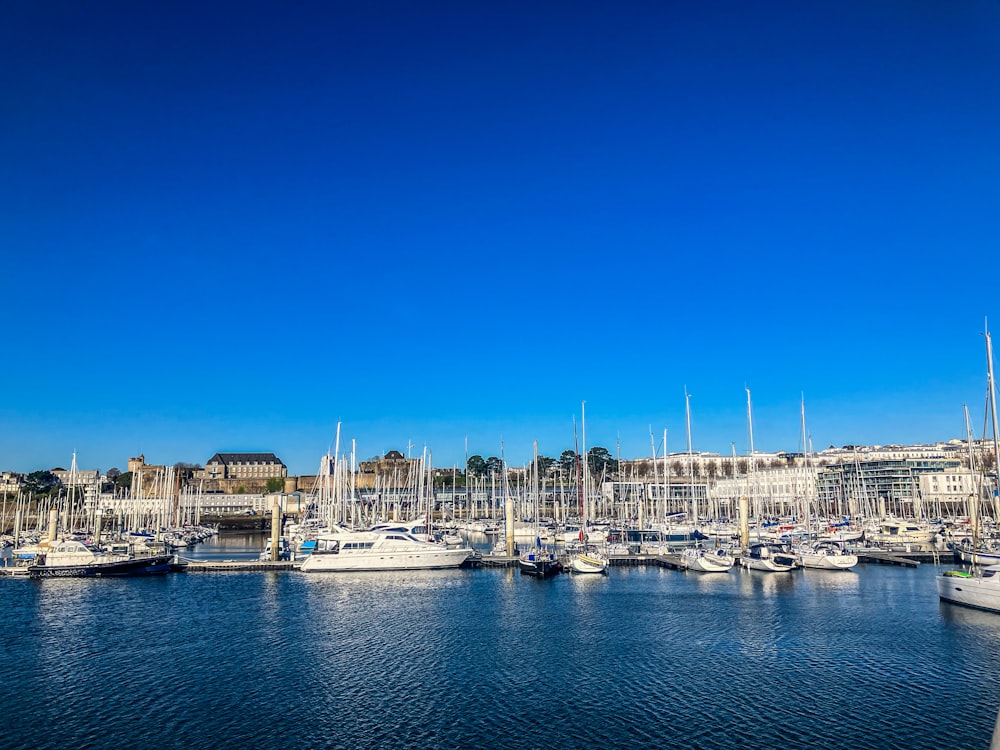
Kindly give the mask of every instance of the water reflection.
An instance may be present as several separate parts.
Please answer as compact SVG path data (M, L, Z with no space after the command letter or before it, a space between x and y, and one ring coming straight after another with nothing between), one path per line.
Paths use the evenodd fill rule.
M857 591L860 585L858 573L853 570L835 570L803 569L797 572L805 584L814 589L833 595L840 595Z
M739 575L741 592L746 596L757 597L771 597L793 592L796 576L796 571L782 572L773 572L750 570L740 570Z

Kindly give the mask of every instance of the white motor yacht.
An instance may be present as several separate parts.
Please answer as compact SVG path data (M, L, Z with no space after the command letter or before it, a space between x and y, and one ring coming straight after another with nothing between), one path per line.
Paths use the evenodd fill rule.
M474 552L469 548L449 548L437 543L421 540L408 533L400 531L350 531L342 529L318 535L314 552L303 563L300 569L305 572L441 569L460 567Z

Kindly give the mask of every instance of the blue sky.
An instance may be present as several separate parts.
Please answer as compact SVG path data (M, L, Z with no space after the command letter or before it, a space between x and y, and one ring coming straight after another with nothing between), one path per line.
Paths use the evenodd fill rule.
M75 449L82 468L122 467L141 451L149 463L204 462L216 451L274 451L294 474L314 473L341 420L343 440L363 459L393 449L429 450L438 468L464 464L465 451L521 463L573 447L573 420L586 400L587 442L627 457L648 456L666 428L668 450L685 450L684 390L690 391L694 449L747 452L746 387L753 394L756 449L800 450L799 404L804 395L812 446L934 441L964 436L963 403L980 431L986 387L983 321L996 319L997 238L1000 230L1000 7L990 2L545 2L275 3L8 2L0 12L0 228L6 361L0 372L0 469L26 471L68 464Z

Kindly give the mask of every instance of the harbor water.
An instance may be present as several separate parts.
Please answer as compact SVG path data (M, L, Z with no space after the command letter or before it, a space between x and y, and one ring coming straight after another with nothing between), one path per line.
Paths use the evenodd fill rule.
M1000 701L1000 616L939 603L933 578L941 568L863 565L850 572L799 570L789 574L734 570L727 574L687 573L651 566L613 568L609 576L560 576L546 581L523 577L513 568L394 573L306 574L297 571L189 573L137 579L0 579L4 623L2 715L5 750L45 747L100 748L445 748L892 748L922 750L988 748ZM188 554L218 559L259 552L263 537L243 534L219 537Z

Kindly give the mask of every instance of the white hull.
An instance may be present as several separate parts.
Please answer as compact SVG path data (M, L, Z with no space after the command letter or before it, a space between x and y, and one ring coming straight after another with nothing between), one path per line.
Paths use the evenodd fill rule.
M745 561L745 565L748 569L769 572L787 572L795 569L795 565L780 563L773 560L764 560L755 559Z
M953 603L979 609L996 612L1000 612L1000 575L997 570L1000 566L993 566L986 570L984 576L940 575L936 577L938 593L941 599Z
M921 545L930 545L937 534L937 530L929 528L913 523L883 523L878 528L866 531L864 536L867 541L876 545L916 544Z
M864 531L860 530L840 530L838 531L833 531L818 535L817 539L820 541L841 542L854 542L860 540L864 535Z
M748 569L770 572L786 572L794 570L798 564L797 558L782 545L754 545L742 556L742 564Z
M820 552L801 552L799 556L799 561L802 566L806 568L830 570L847 570L852 568L858 564L858 556L846 553L841 554Z
M802 567L815 569L832 570L849 570L858 564L858 557L837 544L829 542L822 541L814 544L801 546L796 551L799 563Z
M570 566L572 572L586 574L602 574L607 572L608 568L608 560L602 556L588 553L582 553L573 557Z
M442 548L438 551L393 554L386 556L378 554L360 553L354 554L346 553L337 556L312 554L304 561L300 569L306 572L400 570L439 569L460 567L471 554L471 549L450 549Z
M324 534L318 537L316 549L303 563L300 569L305 572L348 572L369 571L459 568L474 551L467 548L447 548L441 545L420 540L408 534L397 532L368 531Z
M683 552L681 556L681 565L686 569L701 572L728 572L734 566L734 558L722 550L713 551L689 549Z

